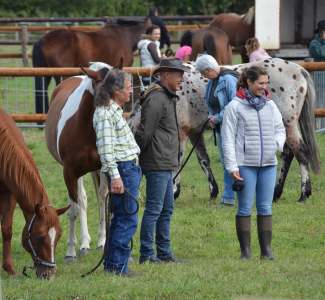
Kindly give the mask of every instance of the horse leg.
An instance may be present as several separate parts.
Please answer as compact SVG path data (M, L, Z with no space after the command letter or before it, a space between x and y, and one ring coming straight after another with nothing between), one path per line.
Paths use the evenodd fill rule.
M81 240L80 247L80 255L86 255L90 248L90 237L88 229L87 220L87 208L88 204L87 197L83 182L83 178L81 176L78 180L78 201L79 205L80 223L81 236L80 239Z
M91 173L94 185L97 198L98 205L99 211L98 237L97 242L97 248L104 248L106 237L105 211L105 200L107 196L108 192L108 189L107 180L104 174L98 171Z
M7 190L3 193L1 189L0 214L1 212L1 225L3 245L3 254L2 267L8 274L13 275L15 274L13 263L11 246L12 234L12 227L14 210L16 205L16 201L12 194Z
M311 182L309 174L308 149L302 138L297 124L291 124L291 126L287 128L287 143L291 149L298 162L300 167L301 181L301 193L300 197L298 201L303 202L311 195L312 191Z
M292 151L288 146L289 145L285 144L283 150L282 155L281 153L282 164L280 172L280 175L274 191L273 201L276 202L278 201L282 194L284 185L290 166L292 161L294 157L294 155Z
M197 158L204 173L207 176L209 184L210 194L210 199L212 199L216 198L219 192L218 186L211 169L209 155L208 155L204 141L204 137L202 133L201 134L197 132L192 132L189 136L190 140L193 146L196 143L195 151L197 156Z

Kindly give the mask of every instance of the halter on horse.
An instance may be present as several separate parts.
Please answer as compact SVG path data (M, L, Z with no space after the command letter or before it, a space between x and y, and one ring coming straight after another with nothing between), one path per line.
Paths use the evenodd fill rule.
M49 278L53 277L56 271L56 265L54 257L55 248L61 235L61 231L58 216L66 211L68 207L56 210L51 206L40 176L31 155L24 142L23 136L13 121L4 111L0 109L0 208L1 224L3 240L3 268L10 274L15 274L11 253L12 226L14 209L17 201L23 212L26 222L22 235L22 242L23 246L31 255L36 269L36 273L39 278Z

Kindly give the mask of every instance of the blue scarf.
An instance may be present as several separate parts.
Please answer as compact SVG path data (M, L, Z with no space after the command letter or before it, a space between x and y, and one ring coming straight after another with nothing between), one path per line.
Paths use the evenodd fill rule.
M267 99L266 95L260 96L253 95L248 89L245 89L245 98L249 103L252 107L258 111L262 109L265 106Z

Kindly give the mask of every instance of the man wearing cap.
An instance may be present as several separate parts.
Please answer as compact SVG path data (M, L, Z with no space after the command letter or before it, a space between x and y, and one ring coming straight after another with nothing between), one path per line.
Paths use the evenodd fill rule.
M209 80L206 90L205 97L205 101L208 107L209 117L208 115L210 127L213 128L219 150L221 162L223 163L222 141L221 134L221 128L225 106L236 96L236 87L239 75L237 72L221 68L216 60L212 55L204 54L198 57L195 64L196 70ZM234 193L232 189L233 180L224 167L224 191L221 200L221 204L228 206L234 206Z
M177 261L171 250L170 241L170 223L174 204L172 171L178 168L180 161L180 149L179 132L176 111L176 102L178 98L176 91L180 90L180 86L182 82L184 71L188 71L188 68L184 66L180 60L173 58L171 59L162 59L159 66L153 73L160 75L160 80L150 85L142 100L141 122L135 134L135 138L141 150L140 161L140 165L146 178L146 203L141 226L140 237L140 264L147 262L151 263L170 262L177 262ZM156 255L153 248L154 238L156 245Z
M316 34L314 38L311 42L309 47L309 51L312 58L314 58L314 61L325 61L325 20L321 20L323 21L318 22L317 28L315 31Z

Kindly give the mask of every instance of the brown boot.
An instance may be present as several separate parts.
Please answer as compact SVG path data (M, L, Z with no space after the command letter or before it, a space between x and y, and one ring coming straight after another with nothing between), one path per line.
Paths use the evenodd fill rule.
M250 226L251 228L250 216L236 216L236 229L238 240L240 245L241 253L240 259L248 259L251 257L250 240Z
M272 215L268 215L270 216L257 216L257 226L258 236L261 252L261 259L264 259L273 260L274 258L272 254L271 244L272 238Z

